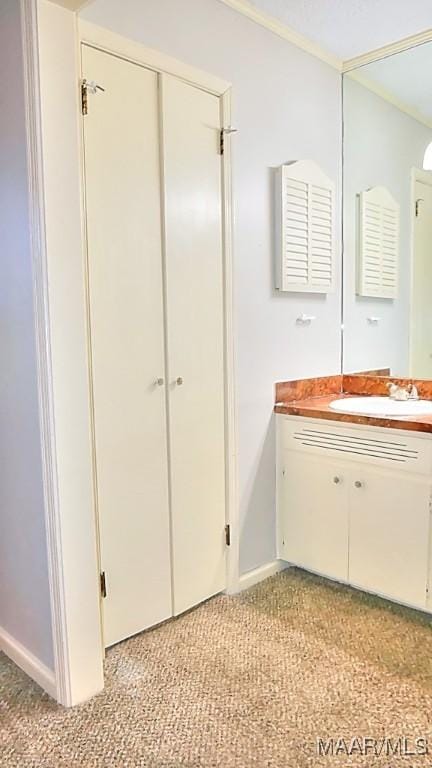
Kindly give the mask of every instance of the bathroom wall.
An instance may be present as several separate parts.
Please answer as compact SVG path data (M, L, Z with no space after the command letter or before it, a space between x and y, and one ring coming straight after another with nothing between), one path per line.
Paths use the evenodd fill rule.
M422 168L425 149L432 139L432 130L388 102L348 76L344 78L344 320L344 368L345 372L390 367L393 374L407 376L409 368L409 318L411 279L411 171L413 167ZM357 219L358 193L376 185L385 185L400 204L400 255L399 294L396 300L376 299L356 296ZM366 319L371 316L380 317L379 325L369 325Z
M9 650L24 647L26 653L53 669L53 656L45 527L37 378L37 367L34 323L33 280L30 247L27 157L20 5L17 0L2 0L0 6L0 329L0 647Z
M336 70L300 50L216 0L129 0L95 0L81 13L84 18L230 81L233 85L233 124L239 131L233 138L234 244L236 386L239 460L239 485L241 516L240 567L243 573L275 558L275 444L273 407L275 382L289 378L331 374L340 370L340 291L328 296L277 293L274 289L273 266L274 229L273 224L273 169L284 162L305 158L314 159L330 177L339 182L341 149L341 77ZM310 327L296 327L296 319L303 312L317 317Z

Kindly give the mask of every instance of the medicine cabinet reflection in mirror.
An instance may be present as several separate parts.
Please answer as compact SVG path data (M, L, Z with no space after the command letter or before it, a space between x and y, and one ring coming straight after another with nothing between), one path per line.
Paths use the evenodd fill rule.
M343 332L343 372L390 370L391 375L432 379L432 43L426 43L344 73L343 79L344 159L344 185L343 236L344 241Z

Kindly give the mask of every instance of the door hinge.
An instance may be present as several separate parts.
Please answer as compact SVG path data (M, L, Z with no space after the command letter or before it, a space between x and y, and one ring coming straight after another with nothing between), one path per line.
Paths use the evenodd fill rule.
M81 84L81 107L82 115L87 115L88 113L88 103L87 84L85 79L84 79Z
M226 525L225 526L225 540L226 546L230 546L231 544L231 532L230 525L228 524Z
M106 575L104 570L100 575L100 583L101 597L106 599L107 595L106 580Z
M415 215L417 219L420 215L420 203L425 201L423 200L425 199L419 198L415 201Z
M88 93L95 94L99 91L104 92L106 89L99 85L94 81L89 81L84 78L81 82L81 108L83 116L88 114Z
M225 149L225 135L229 135L233 133L237 132L237 129L230 127L226 127L228 128L223 128L220 130L219 151L220 155L224 155Z

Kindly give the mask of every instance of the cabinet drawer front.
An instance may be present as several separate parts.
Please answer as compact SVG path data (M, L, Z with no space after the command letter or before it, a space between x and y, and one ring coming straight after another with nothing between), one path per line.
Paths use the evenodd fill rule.
M395 434L395 430L388 430L379 428L361 427L352 428L337 425L333 422L322 420L306 420L295 417L281 416L278 422L279 437L281 448L285 450L295 450L316 455L326 455L354 461L358 463L362 462L413 473L429 474L432 467L431 450L432 440L413 437L402 430Z

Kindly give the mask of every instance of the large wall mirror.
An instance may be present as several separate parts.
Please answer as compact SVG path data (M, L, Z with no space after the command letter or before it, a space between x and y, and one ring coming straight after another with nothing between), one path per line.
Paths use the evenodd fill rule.
M344 372L389 371L392 376L432 378L432 43L427 43L358 68L344 75L343 89L344 135L344 283L343 300L344 304L343 361Z

